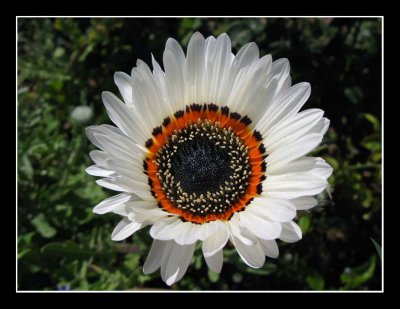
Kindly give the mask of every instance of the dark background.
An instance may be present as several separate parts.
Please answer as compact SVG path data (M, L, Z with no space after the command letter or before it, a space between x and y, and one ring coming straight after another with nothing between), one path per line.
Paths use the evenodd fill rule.
M290 60L293 83L306 81L312 84L312 94L304 108L322 108L332 124L322 144L313 155L321 156L333 166L334 172L329 180L332 192L332 200L325 192L318 197L321 205L310 211L299 212L297 221L303 230L303 241L288 245L280 241L279 259L268 259L263 269L255 270L245 265L230 245L225 250L225 262L220 276L208 270L199 248L185 277L171 289L195 290L381 290L381 263L379 252L371 239L381 244L381 19L327 18L231 18L187 18L85 19L18 18L18 290L127 290L170 289L160 280L158 271L150 276L143 275L142 268L151 240L146 229L121 243L111 242L110 235L120 216L111 214L100 216L92 213L93 206L113 193L98 186L83 170L92 164L88 154L93 148L84 135L84 127L93 124L110 123L100 97L103 90L118 92L113 80L114 71L129 72L139 58L151 65L151 52L160 63L165 43L168 37L176 38L185 48L192 33L199 30L204 36L228 33L235 53L245 43L256 41L262 54L272 54L273 59L286 58Z

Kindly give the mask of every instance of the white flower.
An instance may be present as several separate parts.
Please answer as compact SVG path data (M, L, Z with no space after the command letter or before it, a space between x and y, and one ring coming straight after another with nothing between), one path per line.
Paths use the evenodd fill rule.
M139 59L130 76L121 72L115 73L115 81L123 98L123 102L110 92L104 92L102 98L110 118L118 126L103 125L87 127L87 135L91 142L100 149L89 153L95 164L87 169L88 174L103 177L96 182L101 186L121 193L103 201L93 209L98 214L113 212L124 217L112 232L112 240L120 241L150 224L150 234L154 240L143 269L147 275L161 268L161 277L169 286L181 279L190 264L197 241L201 241L203 254L208 265L214 272L220 272L223 264L223 249L229 239L233 243L244 263L255 268L263 267L265 256L276 258L279 254L276 239L292 243L302 238L301 230L293 220L297 211L312 208L318 204L313 196L325 190L332 169L323 159L305 156L319 145L329 125L329 120L323 117L323 111L318 109L299 111L310 95L310 85L306 83L291 85L288 59L280 59L273 62L270 54L260 58L256 43L245 44L235 56L231 51L230 39L226 34L205 39L200 33L195 33L189 41L186 57L181 47L174 39L168 39L163 56L164 72L153 57L153 71Z

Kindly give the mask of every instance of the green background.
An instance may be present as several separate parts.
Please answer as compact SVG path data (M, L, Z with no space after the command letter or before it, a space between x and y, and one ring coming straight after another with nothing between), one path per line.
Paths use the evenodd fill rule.
M183 290L381 290L381 263L379 247L381 236L381 19L319 19L315 18L211 19L146 18L126 19L44 19L20 18L18 22L18 290L129 290L170 289L159 279L159 271L147 277L141 272L151 241L147 229L122 242L112 242L109 235L121 217L113 214L97 215L92 213L93 206L114 193L95 185L95 178L87 175L84 169L92 164L88 152L93 149L84 134L84 127L94 124L110 123L100 97L103 90L118 92L112 80L115 70L129 73L138 58L151 64L151 52L160 63L167 37L174 37L186 48L190 35L198 29L205 36L226 32L230 35L234 52L247 42L256 41L263 55L271 53L274 60L282 57L290 59L293 82L309 81L312 86L312 94L304 108L322 108L332 124L322 144L313 154L322 157L332 165L334 172L329 180L332 192L332 200L325 192L319 196L320 206L310 211L298 212L298 222L304 233L303 240L289 245L279 241L280 253L279 259L268 259L263 269L255 270L245 265L230 245L225 250L225 262L220 276L209 271L198 248L185 277L171 288Z

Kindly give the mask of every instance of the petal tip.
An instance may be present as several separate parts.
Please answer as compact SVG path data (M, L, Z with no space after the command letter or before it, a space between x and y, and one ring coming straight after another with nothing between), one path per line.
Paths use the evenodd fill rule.
M103 214L103 212L95 207L92 211L93 213L98 214Z

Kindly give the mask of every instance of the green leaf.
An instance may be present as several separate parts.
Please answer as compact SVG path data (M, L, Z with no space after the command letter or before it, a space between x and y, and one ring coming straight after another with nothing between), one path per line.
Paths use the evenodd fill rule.
M51 256L55 256L62 257L67 256L73 258L87 258L95 255L95 252L89 249L85 249L81 248L75 243L71 241L65 241L64 243L56 242L51 243L47 244L41 248L41 252L44 254Z
M128 269L133 270L137 269L139 267L140 259L140 255L138 254L129 253L131 254L127 254L124 264Z
M24 154L21 161L22 161L20 167L20 171L24 173L27 177L30 181L31 180L33 179L34 171L28 156L27 154Z
M202 255L198 254L196 256L195 254L193 265L194 263L194 268L198 270L199 269L200 269L203 263L203 260Z
M23 258L26 254L30 252L32 250L29 248L25 249L24 249L18 252L18 259L19 259Z
M380 152L381 148L381 144L379 140L367 140L362 142L362 146L371 151L372 152Z
M334 171L338 169L339 168L339 164L338 160L330 156L328 156L324 157L324 158L329 165L331 165Z
M375 131L379 131L380 127L380 123L378 119L373 115L368 113L365 113L364 116L373 126Z
M18 235L18 249L21 246L29 246L32 242L33 236L37 233L35 232L31 232L29 233Z
M365 283L373 277L375 271L376 263L376 257L374 254L367 262L359 266L352 269L346 270L341 274L340 279L345 289L355 289Z
M47 153L49 150L48 146L44 143L42 142L38 142L40 143L35 144L29 149L29 153L32 155L40 157L41 156Z
M382 259L381 256L381 246L372 238L370 238L374 245L378 254L380 259Z
M57 47L54 51L54 56L55 58L59 58L63 56L65 53L65 49L61 47Z
M41 213L31 220L31 222L36 228L39 233L45 238L50 238L54 236L57 232L57 230L51 226L50 225L43 214Z
M266 276L271 274L276 271L277 267L275 264L271 263L266 263L263 267L259 269L255 269L247 267L246 270L247 273L262 276Z
M347 99L353 104L357 104L363 99L364 95L362 89L358 86L352 86L354 87L349 87L345 88L344 93Z
M64 84L63 80L59 79L56 79L50 82L50 86L56 91L59 91L63 89Z
M299 222L299 226L301 229L303 234L306 234L308 231L310 227L310 218L308 216L304 216L300 218L298 224Z
M209 280L213 283L216 283L219 279L219 274L209 269L208 272L208 276Z
M306 281L310 289L315 290L324 290L325 285L325 281L323 277L318 273L316 273L312 275L306 277Z

